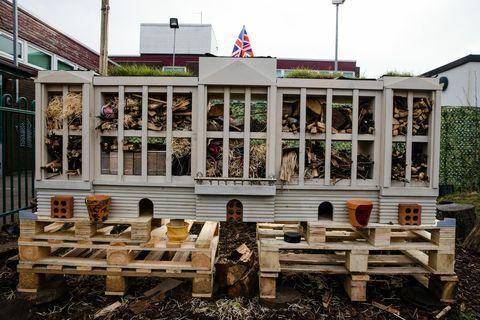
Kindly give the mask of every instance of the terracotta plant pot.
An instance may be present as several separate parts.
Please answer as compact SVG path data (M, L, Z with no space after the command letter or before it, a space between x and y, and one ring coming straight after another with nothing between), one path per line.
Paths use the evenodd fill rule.
M372 201L366 200L348 200L347 205L349 213L349 220L352 226L361 228L367 226L369 221L370 216L373 205Z
M91 221L96 222L104 222L108 217L110 208L111 200L111 196L99 195L94 196L88 196L84 199L88 210L89 216Z
M167 236L169 241L172 242L181 242L187 239L188 235L188 225L190 225L186 222L182 222L184 223L180 225L174 225L171 223L167 223Z

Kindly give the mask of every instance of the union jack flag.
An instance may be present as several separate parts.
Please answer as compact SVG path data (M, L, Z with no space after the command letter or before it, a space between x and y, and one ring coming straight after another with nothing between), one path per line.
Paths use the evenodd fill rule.
M253 57L253 51L251 47L249 38L246 31L245 27L244 25L239 35L237 40L235 42L232 53L232 57Z

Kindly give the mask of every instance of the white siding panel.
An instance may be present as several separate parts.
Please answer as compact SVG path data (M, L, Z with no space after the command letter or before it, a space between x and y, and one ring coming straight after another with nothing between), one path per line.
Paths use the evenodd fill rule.
M195 219L195 197L193 188L158 187L112 186L95 186L96 194L101 194L110 195L112 199L111 215L117 217L136 217L139 215L138 204L140 200L146 198L152 201L154 208L154 218L160 218L183 219Z
M46 189L42 189L37 191L37 205L38 215L44 217L49 217L51 208L51 197L57 195L70 195L74 196L74 217L88 217L87 209L85 203L85 197L91 193L87 191L67 190Z
M318 219L318 206L323 202L330 202L333 206L334 210L333 215L333 220L340 222L348 222L348 211L346 205L346 201L352 199L361 199L370 200L374 203L370 222L378 222L379 206L377 191L334 191L290 190L277 190L277 194L275 202L275 221L314 221Z
M382 223L398 223L398 203L414 203L422 205L422 213L421 218L422 224L434 224L436 215L436 197L380 197L380 206L381 214L379 222Z
M204 221L209 220L226 221L226 210L227 204L230 200L235 199L239 200L243 206L243 222L270 222L274 221L274 197L239 196L232 196L198 195L196 203L197 213L197 220Z

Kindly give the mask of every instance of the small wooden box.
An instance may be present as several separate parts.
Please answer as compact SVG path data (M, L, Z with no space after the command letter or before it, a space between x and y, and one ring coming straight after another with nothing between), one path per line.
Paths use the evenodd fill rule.
M101 174L114 175L118 174L118 152L106 152L102 151L101 156Z
M123 155L124 163L124 174L127 175L133 175L133 152L124 152L124 157Z
M400 225L421 225L421 213L422 209L421 205L417 204L407 203L400 203L398 206L398 221Z
M72 196L64 196L58 195L56 196L52 196L51 199L51 218L72 218L73 216L74 197Z
M166 174L166 151L148 151L148 156L147 173L148 175L157 176L165 176Z

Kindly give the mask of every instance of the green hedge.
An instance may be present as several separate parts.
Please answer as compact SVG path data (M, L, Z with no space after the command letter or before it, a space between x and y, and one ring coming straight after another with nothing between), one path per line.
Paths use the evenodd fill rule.
M453 185L455 191L468 191L479 190L480 184L480 107L442 107L441 132L440 183L443 184Z

